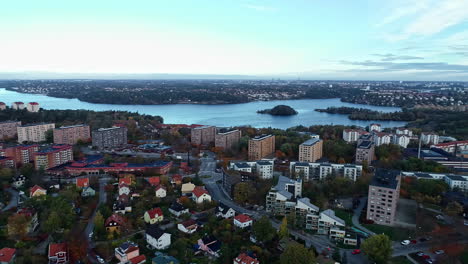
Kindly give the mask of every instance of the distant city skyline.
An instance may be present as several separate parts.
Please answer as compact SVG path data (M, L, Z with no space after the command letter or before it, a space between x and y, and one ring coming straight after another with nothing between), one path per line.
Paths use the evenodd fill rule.
M468 0L409 0L369 1L247 0L191 1L187 0L161 1L100 1L19 0L2 3L0 20L0 78L59 78L100 77L119 78L119 74L126 76L163 78L168 75L172 79L193 77L198 78L257 79L280 78L284 79L363 80L468 81Z

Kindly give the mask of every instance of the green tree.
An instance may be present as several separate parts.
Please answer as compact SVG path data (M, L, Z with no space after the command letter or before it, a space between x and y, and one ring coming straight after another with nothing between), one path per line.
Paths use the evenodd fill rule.
M255 191L255 190L251 185L251 184L245 182L241 182L237 184L236 184L234 188L234 200L238 203L242 204L250 200L253 195L254 195Z
M48 217L46 220L43 225L44 231L46 231L48 233L53 233L57 232L61 225L62 220L61 217L58 212L54 211L48 216Z
M336 261L336 262L340 262L341 260L341 256L339 248L336 248L333 253L332 255L332 259Z
M31 219L32 218L22 214L12 214L8 219L8 226L7 224L8 233L9 237L14 240L18 240L23 239L26 235L28 231L28 227L31 220Z
M314 253L306 248L301 244L297 243L292 243L287 246L287 247L285 251L281 254L280 259L280 264L315 264L315 257Z
M20 169L20 174L21 174L29 178L33 175L34 171L34 167L33 164L29 163L25 164L24 163Z
M53 139L53 129L50 129L46 131L45 134L45 138L47 143L53 143L54 139L53 141L54 137Z
M11 180L11 179L13 175L13 170L9 168L1 168L0 171L0 180L3 181L7 181Z
M278 233L278 235L280 239L286 237L290 236L289 235L288 222L287 217L283 217L282 223L279 228Z
M370 259L378 264L383 264L387 262L390 257L392 253L392 246L391 241L387 235L383 234L378 234L380 235L375 235L368 238L362 243L361 247L364 253L368 255L369 259Z
M99 238L103 238L105 235L104 218L100 211L98 211L95 216L94 221L94 230L95 236Z
M267 216L262 216L259 220L254 223L252 229L253 229L253 233L255 237L258 241L265 242L267 242L273 239L275 235L275 230L272 226L270 221Z

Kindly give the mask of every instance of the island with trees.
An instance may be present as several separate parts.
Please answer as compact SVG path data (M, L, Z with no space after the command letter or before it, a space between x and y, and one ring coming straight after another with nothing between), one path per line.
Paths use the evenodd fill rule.
M258 110L257 113L262 114L268 114L276 116L289 116L298 114L298 112L296 110L289 106L285 105L278 105L270 109Z

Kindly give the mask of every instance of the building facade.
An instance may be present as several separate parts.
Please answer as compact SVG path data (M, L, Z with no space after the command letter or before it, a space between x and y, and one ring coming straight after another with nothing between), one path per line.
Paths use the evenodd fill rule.
M27 104L27 107L26 107L29 112L39 112L39 108L40 109L39 103L35 102L31 102Z
M48 148L40 150L34 154L34 161L36 170L42 169L46 170L50 168L56 167L65 163L73 161L73 153L72 146L68 145L55 145Z
M401 172L397 171L378 169L375 174L369 186L367 210L367 219L374 221L377 224L392 226L394 223L396 214L396 210L400 192Z
M438 135L434 133L426 132L422 132L421 135L420 139L422 144L427 145L431 144L435 145L439 143L439 135Z
M52 130L56 127L54 123L41 123L39 124L34 124L19 126L17 128L18 141L19 143L28 142L41 142L46 141L46 133L48 130Z
M39 145L17 145L13 146L1 146L0 149L0 156L4 156L13 159L16 165L31 163L30 162L34 161L34 155L39 149Z
M241 131L239 130L230 130L232 131L224 132L218 132L215 136L215 147L218 148L225 150L231 149L236 145L239 143L241 136Z
M252 174L257 176L262 179L269 179L273 178L274 160L258 160L260 161L256 161L240 162L230 163L229 169L230 167L230 169L242 172L252 173Z
M106 148L112 148L121 146L127 144L127 127L115 127L115 126L111 128L102 128L92 132L92 145L101 149Z
M369 166L374 159L374 156L375 146L371 135L363 135L358 139L357 144L355 159L356 164L363 164L365 161Z
M262 136L257 136L249 140L248 151L248 159L251 160L259 160L264 158L275 153L275 136L273 135L260 135Z
M199 127L193 128L191 130L191 140L192 144L199 145L204 145L206 146L210 144L215 142L216 128L215 126L203 126Z
M290 162L290 174L297 178L299 178L306 182L313 180L322 180L327 178L331 176L340 177L344 177L349 179L355 182L362 174L362 165L350 164L344 164L322 163L294 162Z
M3 121L5 122L0 122L0 140L4 139L13 138L17 135L17 127L21 126L21 121Z
M300 144L299 149L299 161L302 162L314 162L319 159L322 158L322 154L323 142L322 140L316 138L312 138Z
M90 131L90 127L89 126L84 124L68 126L63 126L59 128L55 128L54 131L54 143L57 144L65 144L72 145L76 144L80 139L84 142L88 141L91 137Z

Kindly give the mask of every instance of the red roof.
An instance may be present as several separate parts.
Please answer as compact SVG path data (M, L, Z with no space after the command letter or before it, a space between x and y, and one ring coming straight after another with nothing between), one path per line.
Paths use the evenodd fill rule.
M23 208L19 210L18 210L17 214L24 215L30 217L31 217L36 213L34 209L30 208Z
M259 264L260 262L258 260L251 257L244 253L242 253L235 259L235 263L250 264Z
M252 220L248 215L242 214L240 214L236 216L235 215L234 219L242 223L245 223L249 221L253 221Z
M434 145L437 147L443 147L459 145L464 145L468 144L468 140L464 140L466 141L456 141L441 143Z
M173 175L172 178L172 182L181 182L182 180L182 176L177 174L178 175Z
M31 102L28 104L33 105L38 105L38 103L36 102Z
M88 187L89 185L89 178L77 178L76 181L76 186L81 188Z
M113 213L110 217L107 218L105 222L105 226L106 226L111 222L115 222L119 225L121 226L125 225L126 220L121 215Z
M129 260L132 264L136 264L145 263L146 261L146 256L144 255L140 255L138 256L133 258Z
M48 254L49 258L57 255L57 253L62 252L67 252L67 244L65 243L54 243L56 244L51 243L50 245L49 243L49 250Z
M152 209L148 211L147 212L150 217L150 218L154 218L158 216L162 216L163 214L162 210L160 209L162 208L155 208L153 209Z
M32 195L33 194L38 190L44 190L45 192L45 189L37 185L33 186L30 190L30 194Z
M155 189L157 192L160 188L161 189L167 190L166 189L164 186L160 185L158 185Z
M11 248L4 248L0 249L0 262L5 262L9 263L13 258L15 256L16 250L17 249Z
M125 178L120 178L119 181L119 185L123 183L129 185L131 185L132 180L130 179L132 178L127 177Z
M0 105L5 105L5 103L4 102L0 102Z
M156 186L160 184L160 177L151 177L147 179L149 180L148 181L151 185Z
M207 190L206 191L203 187L197 186L196 186L192 192L194 196L195 195L197 197L199 197L203 195L204 194L209 194Z

